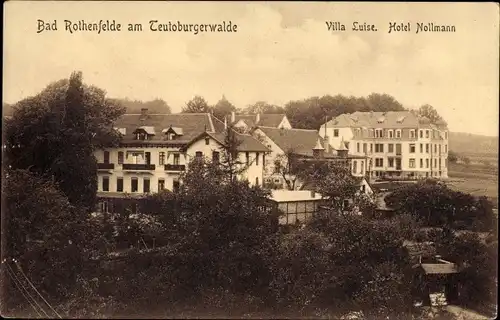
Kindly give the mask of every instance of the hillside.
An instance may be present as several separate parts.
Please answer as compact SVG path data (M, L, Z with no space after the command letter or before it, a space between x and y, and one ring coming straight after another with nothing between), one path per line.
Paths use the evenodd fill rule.
M470 133L454 132L450 132L449 137L449 148L455 152L461 155L476 157L494 158L498 158L498 148L499 138L495 137L471 134Z

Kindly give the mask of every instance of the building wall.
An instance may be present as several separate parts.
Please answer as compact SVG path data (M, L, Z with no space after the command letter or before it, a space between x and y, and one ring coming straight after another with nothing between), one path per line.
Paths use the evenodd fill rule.
M291 129L292 129L292 127L287 117L285 116L284 116L282 121L281 122L278 126L278 128Z
M356 135L351 128L328 128L327 132L333 147L343 139L349 142L349 154L354 155L367 155L371 161L364 162L365 169L372 176L380 174L393 175L400 174L403 176L410 176L444 178L448 177L447 163L449 148L447 131L443 131L427 128L401 128L401 138L395 138L397 129L383 129L384 138L368 137L364 134ZM401 158L401 170L396 170L396 159ZM401 144L401 155L396 155L397 144ZM339 129L339 137L333 137L333 129ZM376 144L383 144L383 152L378 152ZM388 138L389 130L393 131L393 138ZM394 159L393 161L394 165L390 168L389 163L390 158ZM324 124L320 132L320 136L324 136ZM389 152L389 144L393 144L393 152ZM410 145L415 145L414 152L411 152ZM415 130L415 136L410 135L410 130ZM358 166L356 171L360 171L360 162L358 161ZM382 166L378 166L381 158ZM363 145L366 144L366 154ZM437 139L441 135L443 139ZM353 135L349 135L349 130ZM425 134L428 130L429 135Z
M109 163L114 164L114 169L110 170L98 170L98 192L104 192L103 187L103 181L106 176L109 180L109 192L117 192L117 182L118 178L123 178L123 193L132 193L131 186L131 182L133 178L137 178L138 182L138 189L137 193L143 193L144 179L150 179L150 192L158 192L158 181L163 179L165 183L165 188L169 190L173 190L174 180L178 180L179 175L182 171L174 172L166 171L164 165L160 163L159 155L162 151L165 156L164 164L174 164L174 158L173 153L179 153L179 165L186 165L185 155L180 152L178 148L156 147L129 147L125 148L122 147L103 150L97 150L94 154L98 163L104 163L104 151L109 151ZM118 164L118 152L124 152L123 164L131 164L136 163L130 153L134 151L139 152L144 154L148 151L151 155L151 159L150 163L155 165L155 170L124 170L122 164ZM137 164L145 164L145 158L137 157Z
M239 179L245 179L249 181L250 185L262 185L263 181L263 176L264 166L263 162L265 157L266 164L268 160L267 156L263 156L264 152L249 151L248 154L249 158L248 167L246 171L242 173ZM203 138L191 145L187 150L186 155L189 160L195 157L197 151L202 152L204 157L209 160L212 160L212 152L216 151L220 152L220 158L222 161L223 154L223 150L218 142L213 139L209 138L209 143L207 146L205 139ZM244 163L243 166L246 166L246 156L247 152L238 152L238 161Z
M328 142L329 142L332 147L337 148L339 147L341 140L349 142L348 141L352 140L353 136L353 132L351 128L335 128L328 126L326 130L326 134ZM320 136L325 139L325 125L321 125L319 132L319 136ZM335 136L336 132L338 134Z

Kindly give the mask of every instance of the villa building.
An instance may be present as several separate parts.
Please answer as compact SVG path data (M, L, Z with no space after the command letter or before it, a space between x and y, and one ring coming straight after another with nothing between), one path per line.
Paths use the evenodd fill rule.
M433 124L427 117L420 117L409 111L402 111L390 112L357 112L350 114L343 114L325 123L320 127L319 135L326 140L333 148L344 144L347 148L349 155L367 156L368 162L358 162L356 172L362 171L366 172L368 177L403 178L423 178L427 177L442 178L448 178L447 162L448 158L448 131L446 123L440 122Z
M254 128L258 126L277 128L292 129L292 127L288 119L285 114L259 114L261 113L253 114L237 114L234 112L224 120L236 128L243 132L248 133Z
M226 128L225 124L208 113L160 114L150 114L144 108L140 114L126 114L120 117L114 125L116 130L121 134L122 138L118 147L95 151L95 156L98 162L98 196L102 199L109 199L136 197L166 189L176 191L180 185L180 174L187 170L187 166L194 157L204 157L213 160L218 159L223 148L224 136ZM238 157L249 164L248 168L239 179L248 179L251 185L261 184L263 180L263 169L265 165L265 154L269 149L250 135L237 133L237 138L241 143L238 147Z

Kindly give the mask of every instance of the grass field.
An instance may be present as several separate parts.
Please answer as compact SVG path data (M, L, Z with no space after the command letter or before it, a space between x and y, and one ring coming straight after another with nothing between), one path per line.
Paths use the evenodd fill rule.
M472 164L468 165L460 164L450 164L448 170L449 179L448 184L451 188L477 196L485 196L491 199L497 208L498 206L498 167L496 164L496 158L495 161L495 165L486 166L479 164Z

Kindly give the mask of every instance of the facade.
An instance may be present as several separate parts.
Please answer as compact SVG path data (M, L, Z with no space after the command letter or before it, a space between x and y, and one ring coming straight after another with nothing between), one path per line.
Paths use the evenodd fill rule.
M213 157L213 152L220 149L220 141L223 137L225 128L223 123L208 113L198 114L148 114L147 109L143 109L141 114L126 114L116 121L115 128L123 136L118 147L102 150L98 150L94 153L98 163L98 197L105 198L111 195L115 198L121 196L125 197L134 196L166 190L176 191L180 185L179 178L181 173L188 169L187 164L196 156ZM238 157L245 158L247 154L255 159L263 159L251 165L247 174L242 179L248 178L251 184L261 183L263 175L264 160L262 155L269 150L258 141L248 135L237 134L238 140L242 140Z
M356 171L363 171L371 178L379 177L388 178L407 178L411 179L431 177L436 178L448 178L448 129L444 122L432 124L428 118L420 117L409 111L402 111L390 112L357 112L350 114L343 114L327 122L320 127L319 135L335 148L344 142L350 155L366 156L369 161L362 163L357 163Z
M268 163L264 172L265 176L266 182L278 185L284 185L283 178L275 171L275 160L289 155L293 156L297 159L306 160L337 161L351 167L351 173L355 176L363 177L363 172L354 170L355 168L354 163L360 163L365 162L366 157L362 155L348 155L345 148L340 148L335 149L325 143L324 139L319 136L317 130L295 129L288 129L259 126L251 132L254 136L271 150L267 155Z
M229 117L225 120L236 128L243 132L248 133L254 128L258 126L262 126L276 128L293 129L288 119L285 114L259 114L261 113L253 114L237 114L233 111Z

